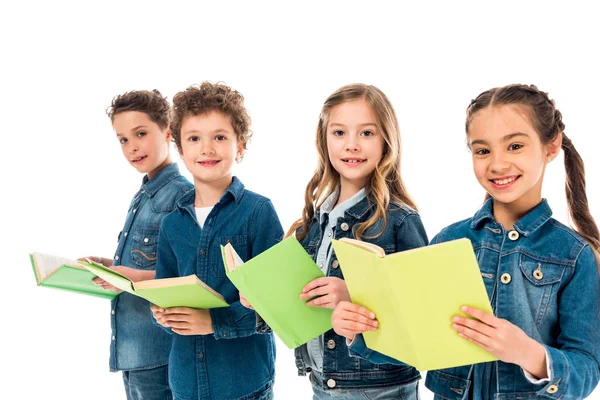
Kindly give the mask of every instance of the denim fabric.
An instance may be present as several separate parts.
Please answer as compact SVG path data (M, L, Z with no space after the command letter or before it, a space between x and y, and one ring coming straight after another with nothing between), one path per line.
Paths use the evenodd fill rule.
M460 367L427 372L426 385L439 399L461 400L469 398L469 392L476 399L583 399L591 393L600 379L600 282L595 256L588 243L575 232L551 217L551 210L545 199L514 224L514 229L508 231L492 217L493 199L489 199L472 218L456 223L444 229L432 240L432 244L466 237L470 239L476 254L484 283L496 316L510 321L544 346L548 354L551 373L550 381L537 384L531 383L518 365L499 362ZM389 358L370 351L364 352L364 340L356 340L351 349L375 362L391 362Z
M172 394L168 384L168 366L164 365L153 369L132 371L123 371L123 378L127 400L172 400Z
M141 187L131 202L123 229L119 235L118 246L113 259L114 265L121 265L142 270L155 270L158 233L161 222L167 214L175 209L176 202L193 187L180 173L176 164L172 164L162 169L151 181L145 176ZM153 324L153 319L149 313L149 303L145 300L128 293L122 293L113 300L111 306L111 321L112 335L109 364L111 371L149 369L167 364L171 341L170 336Z
M195 191L187 193L177 205L177 209L165 218L161 227L158 244L157 279L195 274L209 286L221 294L231 306L209 310L215 334L185 336L172 334L173 342L169 362L169 380L175 397L182 400L201 399L227 400L234 399L252 399L273 383L275 371L275 342L272 334L257 334L257 320L255 311L243 307L239 301L239 292L226 276L219 245L231 244L242 259L246 261L273 246L283 238L283 230L270 200L245 189L242 183L234 177L231 185L207 217L203 229L198 225L195 215L194 205Z
M342 390L361 390L374 387L412 383L420 378L420 373L410 366L382 365L374 364L368 361L350 356L345 339L331 330L322 335L325 345L323 357L323 373L318 375L320 382L315 383L327 392ZM364 238L373 235L381 230L383 221L379 221L365 232L363 240L377 245L384 249L387 254L427 245L428 240L420 217L414 210L393 204L387 209L387 223L382 234L373 240ZM372 216L376 206L366 197L345 212L343 217L338 219L335 231L335 239L354 236L353 232L359 223L364 222ZM325 224L320 225L320 211L317 212L313 219L307 235L301 243L314 260L323 237ZM299 375L304 375L312 370L306 366L306 344L296 349L296 363ZM327 270L328 276L344 278L334 251L332 252Z
M404 400L420 400L418 389L419 380L416 380L410 383L400 384L383 385L378 387L362 389L355 389L325 390L318 382L322 381L321 375L313 371L310 378L313 389L313 400Z

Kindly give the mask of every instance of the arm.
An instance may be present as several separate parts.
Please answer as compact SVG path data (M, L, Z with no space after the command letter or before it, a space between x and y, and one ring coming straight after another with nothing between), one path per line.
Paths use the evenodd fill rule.
M217 339L228 339L248 336L268 330L261 318L257 316L254 310L244 307L240 301L236 301L228 307L209 310L215 337ZM250 250L251 258L270 248L281 240L283 236L283 230L272 203L268 200L264 200L255 209L248 227L249 231L251 251Z
M156 279L176 277L179 276L176 257L172 249L168 238L163 228L165 220L164 218L159 231L159 237L157 247L157 257L156 266L155 275ZM167 332L172 333L171 329L167 326L166 319L164 312L165 310L152 304L151 309L154 323L162 328Z

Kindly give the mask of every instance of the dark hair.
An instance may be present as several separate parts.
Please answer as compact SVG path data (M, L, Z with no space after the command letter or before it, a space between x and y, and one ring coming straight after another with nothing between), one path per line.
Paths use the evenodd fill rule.
M586 189L584 164L572 142L564 133L565 128L560 111L556 109L554 100L549 98L548 93L541 91L534 85L513 84L502 87L491 89L480 94L476 99L472 100L467 110L466 129L467 134L475 114L480 110L487 107L498 105L521 105L528 113L532 123L537 132L543 144L548 144L562 134L562 149L564 153L564 161L566 173L566 181L565 188L570 216L575 225L577 232L589 242L596 255L600 267L600 232L589 210Z
M131 91L114 97L110 105L106 111L112 122L117 114L128 111L136 111L145 113L155 123L162 129L168 128L169 124L169 114L170 106L167 100L157 89L150 91L145 90Z
M199 115L214 111L218 111L230 117L238 142L245 148L253 133L249 129L251 121L250 117L244 105L244 97L237 91L222 83L213 83L206 81L198 85L194 85L190 86L185 90L176 94L173 99L172 118L170 129L174 141L179 151L181 151L181 129L183 121L186 117Z

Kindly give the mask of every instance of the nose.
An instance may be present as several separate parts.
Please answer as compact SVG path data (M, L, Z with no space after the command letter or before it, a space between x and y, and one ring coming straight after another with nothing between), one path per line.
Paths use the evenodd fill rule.
M351 152L355 152L360 150L360 147L358 141L358 135L351 134L347 134L346 137L345 144L345 148L346 150Z
M205 141L201 140L200 143L200 151L202 155L213 154L214 154L214 149L213 142L211 141Z
M496 152L497 153L492 154L492 158L490 166L491 171L494 173L501 173L509 169L510 168L510 164L506 158L504 154Z

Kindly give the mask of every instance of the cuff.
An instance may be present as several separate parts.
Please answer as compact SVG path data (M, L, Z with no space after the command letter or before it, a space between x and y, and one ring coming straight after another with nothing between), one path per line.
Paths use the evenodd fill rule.
M528 372L524 370L522 370L527 380L533 384L543 384L551 381L552 379L552 372L550 367L548 351L545 349L545 358L546 366L547 378L538 379Z

